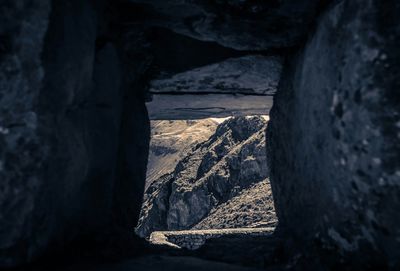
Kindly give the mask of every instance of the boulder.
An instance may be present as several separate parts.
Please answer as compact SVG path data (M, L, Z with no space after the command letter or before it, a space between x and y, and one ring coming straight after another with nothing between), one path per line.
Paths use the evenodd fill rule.
M339 262L339 255L345 256L341 261L347 268L362 269L382 269L399 267L400 249L398 226L400 219L395 210L399 209L400 182L399 99L398 95L400 71L398 64L400 57L397 42L400 36L399 18L400 4L395 1L384 2L372 0L364 1L343 1L331 7L320 20L316 32L301 52L289 58L273 106L267 137L268 152L272 186L281 230L292 236L295 241L288 246L293 247L295 242L305 254L304 246L310 245L309 251L326 255L335 255L333 261Z

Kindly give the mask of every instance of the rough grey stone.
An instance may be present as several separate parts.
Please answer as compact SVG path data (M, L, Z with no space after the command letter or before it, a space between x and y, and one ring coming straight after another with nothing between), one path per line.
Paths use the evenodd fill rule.
M118 229L130 235L137 218L144 184L149 128L142 90L150 77L144 74L149 67L151 53L140 48L148 40L140 35L142 26L161 26L196 39L215 42L239 50L269 50L301 45L308 33L312 36L298 55L289 56L276 98L269 133L273 190L280 220L280 231L289 243L287 251L296 244L300 252L290 263L302 263L308 268L310 259L328 268L351 264L354 270L399 270L399 171L399 48L399 1L345 0L332 7L318 22L315 35L311 25L320 3L329 1L200 1L161 1L131 0L144 13L133 12L131 16L114 6L103 15L99 10L108 1L52 1L40 0L3 0L0 8L0 268L23 264L48 251L63 250L68 243L81 234L103 239L104 233ZM201 56L193 57L193 62L176 57L183 48L178 48L171 58L161 58L166 62L177 59L179 63L160 70L172 74L241 55L219 47L222 56L215 57L211 52L216 47L208 46L206 61ZM213 161L227 151L219 147L205 157ZM199 193L192 202L201 204L211 202L204 193ZM232 246L231 255L250 254L239 245L239 251ZM260 254L255 255L252 250L248 260L262 261ZM247 161L250 174L256 167L253 161ZM212 163L203 162L202 171L212 168ZM220 195L226 192L226 187L214 186ZM125 234L122 239L110 238L119 243L130 238ZM215 180L226 180L222 173ZM115 20L109 30L108 19ZM160 38L158 47L165 45Z
M345 255L344 264L357 269L398 268L400 247L398 226L400 217L395 210L399 210L400 180L399 94L398 96L400 70L398 64L400 57L396 41L400 38L399 18L400 4L395 1L384 2L372 0L366 1L344 1L333 7L321 18L316 32L301 53L289 59L271 114L271 120L268 129L268 151L272 186L281 229L292 234L299 247L315 244L322 244L315 251L332 248L336 263L341 255Z
M170 92L181 93L216 93L259 94L270 95L275 94L280 77L282 65L281 58L274 56L267 57L258 55L251 55L238 58L232 58L224 61L177 74L169 78L165 78L151 81L151 86L150 91L156 93Z
M102 17L91 3L74 0L53 2L50 9L49 1L6 1L0 7L0 51L0 181L0 268L24 264L48 252L54 253L64 249L73 241L99 249L94 242L109 239L115 240L117 232L135 226L140 208L143 189L149 136L149 123L143 95L138 94L145 86L137 82L147 68L146 61L131 62L129 67L123 65L121 59L122 49L117 50L111 43L96 47L98 20ZM137 80L129 85L122 79L129 68L129 80ZM131 233L122 239L131 240ZM124 167L134 171L129 174Z
M48 152L49 143L39 135L39 128L40 122L37 105L44 74L44 70L41 56L44 37L47 29L50 6L49 1L39 1L29 4L24 1L12 1L2 1L0 8L0 211L0 267L12 266L33 256L37 247L42 248L42 244L36 242L31 238L35 234L31 227L33 211L37 208L37 198L40 190L44 183L41 177L41 167L49 159ZM25 240L31 240L31 244L27 244Z
M231 229L210 229L194 230L172 231L156 231L151 233L149 240L152 244L159 245L175 245L179 248L185 248L191 250L196 250L198 249L208 242L222 237L227 238L247 238L247 236L257 237L258 236L270 236L273 232L274 228L270 227L256 228L243 228L238 227Z
M166 1L138 0L130 0L130 2L143 5L149 15L145 23L169 28L178 33L202 40L216 42L224 46L240 50L263 50L271 48L287 47L296 45L305 38L310 25L314 18L321 4L329 1L295 1L291 0L275 1L252 1L248 0L240 1L205 1L201 0L189 1L182 1L170 0Z

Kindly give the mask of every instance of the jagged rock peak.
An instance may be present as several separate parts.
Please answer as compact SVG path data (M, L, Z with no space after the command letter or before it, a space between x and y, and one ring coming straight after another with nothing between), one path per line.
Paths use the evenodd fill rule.
M242 191L249 189L254 184L264 181L268 176L268 169L266 161L265 134L267 119L263 116L248 116L246 117L232 117L219 124L215 132L207 141L197 144L177 165L172 173L165 175L152 183L146 193L141 216L136 232L143 237L156 230L166 230L189 229L207 217L212 210L217 210L219 205L230 200L235 197ZM251 218L239 220L228 219L220 221L229 221L230 225L248 225L252 224ZM267 218L271 217L267 216L257 216L258 221ZM208 227L212 222L205 222L203 227ZM249 201L243 200L244 204L254 205ZM270 191L265 191L265 197L269 195ZM226 227L228 224L221 224L220 227ZM238 207L236 203L228 206ZM213 218L209 221L218 221Z
M225 121L220 125L218 127L216 131L215 136L219 136L228 131L232 131L232 138L238 140L242 140L249 137L259 130L267 124L267 120L262 116L241 116L239 117L234 117L230 118Z

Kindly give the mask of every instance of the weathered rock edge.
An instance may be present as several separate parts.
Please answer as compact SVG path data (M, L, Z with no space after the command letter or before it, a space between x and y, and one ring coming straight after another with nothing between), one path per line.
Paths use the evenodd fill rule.
M326 266L345 266L351 269L398 269L400 265L400 247L398 226L400 222L400 217L397 212L400 208L400 145L399 104L400 52L396 44L400 37L400 23L399 19L400 5L399 1L342 1L329 9L320 20L316 32L298 54L288 58L282 80L275 98L268 130L268 159L271 170L271 181L280 229L288 239L287 251L296 244L302 256Z

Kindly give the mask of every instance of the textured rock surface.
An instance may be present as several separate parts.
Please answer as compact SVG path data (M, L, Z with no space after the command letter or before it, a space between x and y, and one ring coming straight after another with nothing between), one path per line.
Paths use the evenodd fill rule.
M400 248L398 227L400 217L397 212L400 207L400 167L399 82L400 70L398 66L400 57L397 45L400 36L399 19L400 4L396 1L370 1L344 1L330 9L320 20L316 33L308 43L302 53L290 59L275 100L268 129L268 150L272 184L280 226L285 230L293 234L299 245L320 244L317 249L332 249L333 261L337 262L340 255L346 255L344 265L352 264L355 269L398 269Z
M272 193L269 180L267 178L266 180L252 185L248 188L243 190L236 196L224 203L217 206L202 220L192 228L195 229L216 229L222 226L225 228L256 227L275 227L278 221L276 217Z
M34 213L37 217L32 221L33 235L27 240L28 246L32 246L31 238L37 242L45 244L51 242L57 246L63 246L76 238L80 230L86 232L94 225L89 221L85 221L86 214L90 214L88 207L85 203L89 190L84 190L90 163L89 158L90 154L86 139L88 125L85 104L88 100L92 87L93 65L95 58L96 23L94 10L90 4L76 1L52 3L49 26L46 35L42 57L44 65L45 73L39 99L39 115L41 135L48 143L49 158L43 166L41 179L42 189ZM88 184L87 189L92 188Z
M98 21L101 17L100 6L76 0L52 2L51 9L48 1L6 1L0 8L1 25L0 30L0 174L0 268L13 266L28 262L49 251L54 252L65 249L73 240L83 245L96 246L94 242L108 239L115 240L117 235L136 223L143 191L149 134L149 125L144 100L136 90L143 87L137 82L146 66L144 61L137 58L127 66L122 61L116 45L111 42L96 46ZM128 75L131 81L123 80L125 72L131 67L139 67ZM127 241L131 236L122 234Z
M43 184L41 177L41 167L48 158L48 142L39 135L38 111L37 104L44 74L43 64L40 56L42 52L43 40L47 29L50 1L39 1L30 5L12 0L10 1L3 1L0 7L0 211L0 267L11 266L27 257L32 257L36 252L34 248L42 245L33 241L31 224L33 212L36 206L37 196ZM31 240L30 247L24 240Z
M206 217L213 208L237 195L242 189L247 188L254 183L263 181L267 176L268 172L266 162L264 130L267 122L261 117L239 117L227 120L219 125L215 133L209 140L194 147L189 155L180 161L173 172L162 177L154 182L147 190L140 220L136 232L142 236L148 236L153 230L164 230L189 229Z
M169 28L176 32L201 40L216 42L224 46L234 48L238 50L264 50L270 48L293 46L303 39L307 32L320 4L328 1L285 0L281 1L253 1L249 0L239 1L235 0L209 1L197 0L193 1L163 0L128 0L133 3L143 4L140 11L148 13L146 23Z
M273 98L269 96L239 95L223 94L191 95L192 94L177 95L170 95L164 94L162 95L153 95L152 101L147 103L150 119L157 120L179 120L186 119L190 120L194 119L215 118L222 118L232 116L267 115L272 106Z
M0 269L28 262L47 251L58 252L68 258L64 247L74 239L80 245L72 248L80 254L82 244L89 244L98 249L108 248L118 254L108 242L90 242L107 237L119 245L131 240L133 226L137 220L144 184L149 132L149 124L142 91L147 83L160 75L167 77L226 59L256 53L231 50L268 50L260 53L286 55L288 45L301 52L287 57L284 77L280 84L269 135L272 170L272 184L280 222L280 235L289 244L281 250L290 254L297 245L288 267L303 263L304 270L309 270L310 262L318 262L328 269L346 269L399 270L400 249L399 234L399 106L399 2L392 0L295 1L291 0L274 1L232 0L205 1L149 0L112 1L2 0L0 7ZM230 241L229 258L225 252L226 240L215 239L200 253L217 252L215 259L228 259L245 254L248 260L261 262L264 249L252 250L235 239ZM315 26L309 27L322 2L336 2ZM208 42L198 42L178 35L174 36L149 29L153 24ZM208 203L207 195L199 193L193 202ZM170 216L172 225L187 215ZM181 262L177 259L168 261L168 268ZM303 41L307 35L311 36L303 50ZM156 62L148 75L153 55ZM145 268L141 260L133 264ZM155 268L164 264L158 260ZM119 238L115 231L124 233ZM195 266L202 269L202 262Z
M184 159L177 165L173 177L172 191L169 200L169 211L167 217L168 229L184 229L192 226L206 216L214 206L231 198L242 189L258 181L262 181L268 174L266 159L264 130L267 122L261 117L239 117L227 120L218 127L214 136L194 150L192 154Z
M282 60L278 57L268 57L257 55L251 55L238 58L233 58L214 64L198 68L174 75L170 78L166 78L152 81L150 91L156 93L170 92L183 93L227 93L250 94L259 94L270 95L275 94L280 77L282 66Z
M252 237L269 236L273 233L275 227L251 228L243 228L238 227L231 229L214 229L192 230L170 231L156 231L151 234L149 240L152 244L159 245L165 245L170 246L176 248L185 248L190 250L194 250L198 249L206 243L208 239L212 239L224 237L237 238L241 238L245 239L250 236Z

